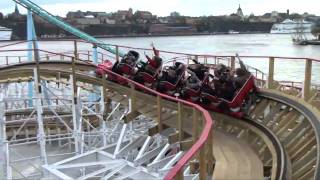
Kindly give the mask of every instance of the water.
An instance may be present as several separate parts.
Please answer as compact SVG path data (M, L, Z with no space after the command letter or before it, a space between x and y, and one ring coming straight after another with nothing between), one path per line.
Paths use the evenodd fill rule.
M105 42L111 44L115 44L135 47L150 48L150 44L154 43L157 48L163 50L196 54L227 55L235 55L236 52L242 55L273 56L278 56L295 57L320 59L320 46L304 46L294 45L291 40L291 35L259 34L238 34L234 35L217 35L195 36L160 37L113 38L101 39ZM276 67L275 76L277 80L303 81L304 61L300 60L276 61ZM73 46L72 42L62 42L44 41L39 44L41 49L58 52L73 51ZM267 74L268 64L267 60L256 59L250 60L245 60L246 63L261 70ZM320 84L320 63L314 63L312 81L315 83ZM15 47L11 47L10 49L25 49L27 45L16 45ZM88 46L84 44L80 44L79 50L87 50ZM0 46L7 43L1 42ZM1 55L5 55L2 52Z

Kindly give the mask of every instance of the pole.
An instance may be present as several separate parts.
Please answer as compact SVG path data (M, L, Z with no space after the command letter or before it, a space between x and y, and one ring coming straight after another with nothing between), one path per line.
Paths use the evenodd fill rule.
M34 39L33 34L33 25L32 20L33 22L32 13L29 9L28 11L27 18L27 30L28 50L27 57L28 55L28 61L33 61L33 54L32 50L33 46L32 40ZM32 82L28 82L28 105L29 107L33 107L33 100L32 102L33 94L33 84Z

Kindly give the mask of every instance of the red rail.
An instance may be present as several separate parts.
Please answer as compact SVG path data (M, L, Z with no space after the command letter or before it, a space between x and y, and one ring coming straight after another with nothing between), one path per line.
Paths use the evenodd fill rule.
M185 105L190 106L196 109L201 112L203 116L205 121L205 125L201 134L196 142L183 156L177 163L167 174L165 177L166 180L170 180L174 178L179 172L187 163L201 148L206 142L207 141L209 137L209 133L212 133L211 129L213 125L213 120L211 116L207 110L196 104L183 100L164 94L158 92L134 81L125 77L121 76L122 77L121 78L125 80L129 83L134 85L140 89L147 91L155 95L157 95L165 99L177 102L178 103L179 102ZM116 76L120 77L120 75L117 74L109 70L105 70L109 73Z

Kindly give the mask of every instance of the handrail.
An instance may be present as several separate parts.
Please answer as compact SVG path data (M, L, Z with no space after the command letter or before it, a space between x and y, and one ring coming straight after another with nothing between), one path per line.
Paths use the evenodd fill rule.
M55 41L61 42L59 41L66 42L72 42L76 41L77 42L95 45L101 44L99 45L107 45L115 47L131 49L139 50L152 51L154 50L150 48L143 48L127 46L122 45L110 44L101 42L97 43L84 41L85 40L71 39L58 39L53 41ZM239 55L240 58L269 58L282 59L293 60L308 59L312 61L319 62L320 62L320 59L315 58L301 57L278 56L256 55ZM164 53L181 55L192 56L204 57L215 58L221 57L224 58L232 57L236 56L233 54L227 55L223 55L203 54L183 53L179 52L162 50L157 50L160 52ZM12 46L17 45L15 44L30 42L28 41L20 41L17 43L13 43L8 45L5 45L5 47ZM43 41L48 41L46 40L36 40L40 42ZM179 57L178 55L176 58ZM1 45L0 48L2 47Z

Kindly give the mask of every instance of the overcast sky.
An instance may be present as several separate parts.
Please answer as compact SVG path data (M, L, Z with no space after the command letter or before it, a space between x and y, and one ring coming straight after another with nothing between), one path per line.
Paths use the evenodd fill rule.
M290 8L290 12L296 12L300 13L307 12L320 15L320 11L319 7L320 1L318 0L244 0L168 0L32 0L36 3L55 15L65 16L68 11L74 11L78 10L87 11L94 11L113 12L120 9L124 10L131 7L134 10L147 10L159 16L166 16L170 14L170 12L176 11L183 15L193 16L212 15L224 15L234 13L238 7L239 2L244 14L249 16L252 12L256 15L261 15L267 12L275 11L282 12L286 12L286 10ZM13 12L14 8L14 2L11 0L0 0L0 12L5 14ZM21 6L19 6L20 11L24 13L25 12Z

